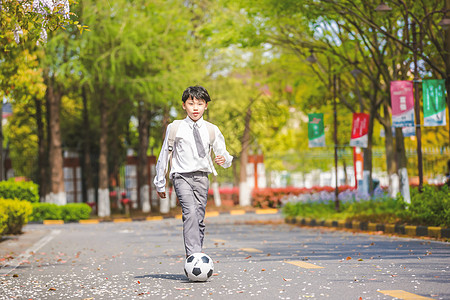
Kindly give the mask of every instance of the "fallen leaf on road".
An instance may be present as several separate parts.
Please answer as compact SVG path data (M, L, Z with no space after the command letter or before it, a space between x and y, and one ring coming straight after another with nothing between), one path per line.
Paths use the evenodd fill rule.
M283 278L284 281L291 281L292 279Z
M244 258L247 259L248 259L252 257L251 255L246 257Z
M175 287L176 290L189 290L192 288L179 288Z
M346 259L347 261L352 259L349 255Z
M53 288L49 288L49 291L56 291L56 288L52 287Z

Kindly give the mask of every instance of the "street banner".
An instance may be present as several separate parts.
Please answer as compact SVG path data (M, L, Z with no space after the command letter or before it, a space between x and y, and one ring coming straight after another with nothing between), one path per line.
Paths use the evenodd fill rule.
M350 143L350 146L354 147L358 147L367 148L368 142L368 136L369 118L369 114L363 113L353 113L353 118L352 131Z
M392 117L392 127L414 127L414 106L413 85L413 81L392 81L390 87L391 95Z
M325 147L324 123L323 118L323 113L317 113L313 114L308 114L309 121L308 126L308 131L309 147Z
M446 112L445 89L445 79L429 79L427 80L423 80L422 84L423 94L424 126L446 126L446 117L445 110Z

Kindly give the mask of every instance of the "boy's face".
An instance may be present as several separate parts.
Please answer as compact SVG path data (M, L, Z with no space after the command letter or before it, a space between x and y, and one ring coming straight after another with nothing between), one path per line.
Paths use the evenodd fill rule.
M202 99L193 98L193 100L190 96L186 101L187 102L183 102L183 109L186 110L187 114L191 120L195 122L199 120L202 116L208 105L208 103L207 103Z

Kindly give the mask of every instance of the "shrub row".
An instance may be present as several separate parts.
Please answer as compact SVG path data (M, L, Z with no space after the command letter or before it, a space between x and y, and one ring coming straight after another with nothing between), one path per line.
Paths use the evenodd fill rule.
M84 203L74 203L63 205L59 205L48 203L32 203L32 210L31 221L56 220L72 221L76 221L85 219L89 219L92 209L90 206Z
M4 199L0 199L0 235L5 234L17 234L21 233L22 227L28 222L29 218L32 213L32 205L27 201Z
M414 225L435 226L450 227L450 190L448 186L444 185L439 187L426 185L420 194L417 188L411 188L411 203L406 203L402 197L400 196L395 199L385 196L368 200L350 201L344 201L340 203L340 212L334 211L334 200L316 202L310 201L287 202L283 207L283 213L287 216L297 216L321 219L330 219L352 221L364 221L378 223L409 224Z

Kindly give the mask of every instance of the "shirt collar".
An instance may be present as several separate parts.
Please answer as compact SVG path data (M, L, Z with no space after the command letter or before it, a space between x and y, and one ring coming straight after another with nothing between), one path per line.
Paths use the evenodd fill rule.
M185 119L185 121L186 121L192 130L194 123L196 123L197 124L200 129L203 124L204 123L203 116L198 120L196 121L198 122L195 122L187 116Z

